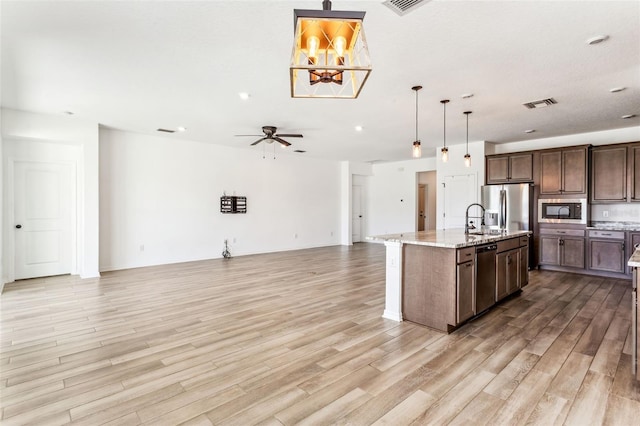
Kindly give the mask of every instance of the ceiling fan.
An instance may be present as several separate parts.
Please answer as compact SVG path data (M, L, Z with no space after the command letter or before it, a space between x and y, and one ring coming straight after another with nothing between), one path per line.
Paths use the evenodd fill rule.
M265 140L268 143L273 143L273 141L277 141L285 147L289 146L292 144L281 138L285 137L292 138L290 137L301 138L304 136L301 134L276 134L277 128L274 126L262 126L262 130L265 135L234 135L237 136L250 136L261 137L261 138L252 143L251 146L255 145Z

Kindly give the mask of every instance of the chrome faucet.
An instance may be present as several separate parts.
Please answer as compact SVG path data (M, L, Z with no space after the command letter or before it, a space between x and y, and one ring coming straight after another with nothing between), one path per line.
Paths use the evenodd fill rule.
M465 215L465 234L469 234L469 230L471 229L475 229L474 225L469 226L469 209L473 206L479 206L482 212L480 217L470 217L473 218L477 218L481 219L481 226L484 226L485 224L484 218L485 214L485 209L481 204L477 203L472 203L467 207Z

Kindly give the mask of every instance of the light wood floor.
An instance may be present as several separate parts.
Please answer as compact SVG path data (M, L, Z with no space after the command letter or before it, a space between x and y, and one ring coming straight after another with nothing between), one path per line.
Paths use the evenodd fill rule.
M531 283L523 293L449 335L406 322L398 323L381 318L384 302L384 245L362 243L351 247L334 247L188 263L105 273L101 279L83 280L68 276L29 280L7 285L1 299L1 332L0 385L3 424L193 424L271 425L386 424L511 424L637 425L640 417L640 385L630 377L630 282L552 272L531 272Z

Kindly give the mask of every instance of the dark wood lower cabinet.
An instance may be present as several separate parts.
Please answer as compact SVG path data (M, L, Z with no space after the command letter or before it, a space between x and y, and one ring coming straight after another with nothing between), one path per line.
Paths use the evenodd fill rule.
M520 254L518 249L514 249L496 254L496 300L499 300L513 293L519 289L519 276L520 272L518 263Z
M624 241L610 240L601 240L589 239L589 269L594 270L620 273L624 273L626 268Z
M457 265L457 302L456 317L457 323L461 323L475 315L475 261L474 260L463 263Z
M545 229L540 230L539 244L540 248L539 261L541 266L547 265L552 266L574 268L584 269L585 265L585 245L584 230L551 228Z

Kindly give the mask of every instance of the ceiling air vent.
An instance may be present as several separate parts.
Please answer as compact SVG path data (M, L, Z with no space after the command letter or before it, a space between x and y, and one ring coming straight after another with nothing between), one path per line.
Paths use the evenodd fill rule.
M160 132L171 133L175 133L175 130L166 129L162 128L158 128L157 131Z
M410 12L415 9L421 5L430 1L431 0L387 0L382 3L388 7L399 15L402 16Z
M546 98L548 99L539 100L526 103L523 104L526 108L531 109L541 108L546 107L550 105L557 104L556 100L552 98Z

